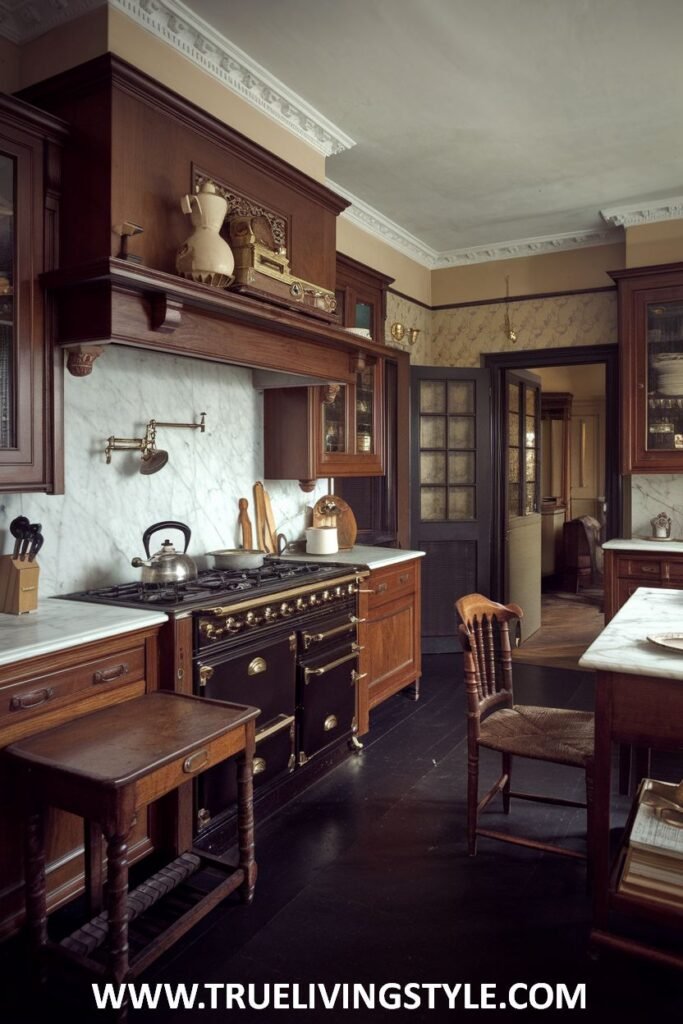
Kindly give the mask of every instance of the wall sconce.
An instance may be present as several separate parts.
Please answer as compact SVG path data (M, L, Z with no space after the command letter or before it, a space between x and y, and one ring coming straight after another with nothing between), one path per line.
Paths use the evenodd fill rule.
M401 342L407 334L408 343L411 347L414 346L420 333L420 329L416 328L408 328L400 322L393 322L390 328L391 335L396 342Z
M106 463L110 465L112 450L136 450L141 452L141 462L139 468L139 472L144 475L150 475L160 470L168 462L168 451L156 449L156 431L158 427L171 427L195 429L205 432L205 420L206 412L201 412L201 422L194 423L161 422L153 419L149 421L143 438L119 438L112 436L108 438L105 450Z

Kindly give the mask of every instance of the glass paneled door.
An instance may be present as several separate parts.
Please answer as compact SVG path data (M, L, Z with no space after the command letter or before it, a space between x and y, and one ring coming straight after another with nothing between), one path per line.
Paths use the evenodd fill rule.
M479 591L488 594L490 590L491 511L490 375L488 370L415 367L411 370L412 412L411 505L412 547L426 552L422 573L422 616L423 650L428 653L459 649L454 601L467 593Z

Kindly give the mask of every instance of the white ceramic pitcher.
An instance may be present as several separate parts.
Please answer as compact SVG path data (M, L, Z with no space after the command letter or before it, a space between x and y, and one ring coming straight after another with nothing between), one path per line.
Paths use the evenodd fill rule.
M177 253L176 269L183 276L198 282L221 288L227 287L233 279L234 257L228 244L219 233L225 218L228 206L227 200L217 192L215 185L208 180L201 185L197 194L187 194L180 199L182 212L190 215L194 231Z

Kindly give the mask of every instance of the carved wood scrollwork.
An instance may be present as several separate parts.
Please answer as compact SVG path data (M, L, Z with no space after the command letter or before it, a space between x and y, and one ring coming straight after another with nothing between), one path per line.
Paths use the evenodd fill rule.
M275 250L283 247L288 253L288 221L286 217L239 192L227 182L197 167L193 167L192 176L192 191L198 190L204 182L211 181L215 186L219 194L223 196L228 202L228 216L237 215L253 217L262 215L267 220L272 232Z

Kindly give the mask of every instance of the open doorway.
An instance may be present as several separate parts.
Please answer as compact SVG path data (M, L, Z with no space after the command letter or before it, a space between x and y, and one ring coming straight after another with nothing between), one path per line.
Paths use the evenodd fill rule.
M484 357L497 379L499 428L493 433L498 442L494 458L501 489L497 506L505 510L507 474L505 384L512 371L529 373L541 382L537 503L533 512L541 527L534 532L536 549L526 552L523 560L510 557L511 532L503 514L498 525L498 544L494 544L493 575L500 601L514 600L514 595L526 588L534 621L534 631L528 632L514 656L520 660L558 668L578 668L578 659L604 626L602 584L601 543L618 533L619 505L618 500L616 346L602 346L598 349L528 351ZM510 579L510 565L527 577Z

